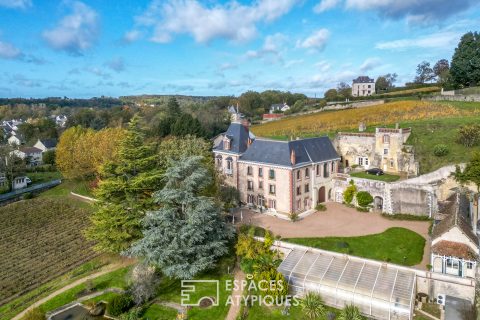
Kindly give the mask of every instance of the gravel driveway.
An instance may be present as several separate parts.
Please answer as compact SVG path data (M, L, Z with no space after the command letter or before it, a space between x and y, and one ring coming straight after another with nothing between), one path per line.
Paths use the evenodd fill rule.
M316 237L339 236L343 237L367 235L380 233L391 227L401 227L409 229L421 235L427 240L422 263L417 266L424 270L430 259L430 250L428 231L429 225L429 221L416 221L390 220L383 217L378 213L364 213L335 202L326 203L327 211L314 213L297 222L292 222L266 215L252 212L248 210L243 210L243 223L248 223L260 226L271 231L276 235L280 235L282 238L303 237ZM240 216L240 212L236 212L237 220Z

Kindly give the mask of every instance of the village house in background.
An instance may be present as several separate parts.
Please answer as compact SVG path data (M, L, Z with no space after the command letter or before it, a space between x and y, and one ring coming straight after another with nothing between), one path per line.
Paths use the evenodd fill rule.
M405 144L411 133L411 128L400 128L397 124L395 128L375 128L375 132L365 132L366 126L362 123L359 127L359 132L342 132L338 133L334 140L334 144L337 151L342 157L342 164L345 168L350 167L361 167L362 169L375 168L380 168L385 172L407 176L417 176L419 171L419 166L414 157L413 147Z
M281 112L282 113L286 111L290 110L290 106L285 102L284 103L276 104L272 104L270 107L269 112L270 114L277 113Z
M375 93L375 83L374 79L370 78L367 76L360 76L353 80L352 87L352 96L355 97L369 96Z
M56 149L57 141L56 139L44 139L40 140L40 138L34 145L33 147L40 149L42 152L51 151Z
M324 137L286 141L278 141L263 139L256 139L254 135L250 133L248 126L234 121L213 147L216 167L224 175L225 183L238 189L242 203L277 213L303 212L314 209L318 203L322 203L332 197L331 186L333 175L337 172L340 158L337 154L329 138Z
M7 140L8 144L12 146L19 146L25 144L25 140L23 136L20 133L12 132L10 137Z
M31 167L41 165L42 163L42 150L38 148L34 147L21 147L18 149L11 152L21 159L26 161L26 163L27 167Z

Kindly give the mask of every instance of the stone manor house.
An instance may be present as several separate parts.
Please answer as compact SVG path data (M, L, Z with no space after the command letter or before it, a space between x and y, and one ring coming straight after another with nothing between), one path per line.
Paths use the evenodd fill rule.
M409 176L418 174L418 163L414 160L413 149L405 144L411 131L409 128L376 128L374 133L363 132L349 133L339 133L333 142L327 137L279 141L256 138L249 130L248 124L244 119L233 121L227 131L215 138L213 151L217 170L223 174L225 183L238 189L243 203L270 211L283 213L304 212L315 208L317 204L327 201L342 201L338 181L340 172L353 166L363 170L372 167L382 168L385 172ZM377 207L383 208L383 194L376 203Z
M214 143L215 167L224 174L225 183L236 188L240 191L241 201L249 205L254 205L272 212L290 213L307 211L314 208L318 204L332 198L332 175L338 171L340 158L334 148L332 143L328 137L324 137L286 141L277 141L257 138L249 132L249 128L245 123L233 122L225 133L218 137Z

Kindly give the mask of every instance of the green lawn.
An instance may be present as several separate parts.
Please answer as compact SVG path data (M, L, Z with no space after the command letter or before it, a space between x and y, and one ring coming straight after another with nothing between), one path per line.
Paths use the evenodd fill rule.
M89 188L89 181L77 180L63 180L60 185L48 190L44 192L39 196L44 197L66 197L70 195L70 192L74 192L83 195L88 196L92 196L92 192Z
M353 177L361 178L366 179L377 180L387 182L392 182L397 181L400 177L401 176L388 174L379 175L379 176L366 173L367 172L356 172L349 174Z
M176 319L177 313L178 312L174 309L156 304L152 304L152 305L148 307L144 314L143 313L142 319L147 320L172 320Z
M26 173L27 178L28 177L32 180L32 184L44 183L49 181L58 179L62 179L62 176L60 172L56 171L52 172L30 172Z
M127 275L131 268L132 267L125 267L99 277L92 280L94 287L94 289L99 291L105 289L114 287L119 288L126 289L127 285ZM79 295L86 289L85 283L72 288L57 296L45 303L40 306L41 309L46 312L56 309L64 305L72 302L78 299Z
M248 309L248 313L247 320L275 320L306 319L302 311L300 306L292 306L289 310L289 315L283 315L282 312L284 308L282 307L274 307L260 306L256 304ZM327 311L333 313L338 316L339 310L330 307L326 307ZM317 319L320 320L326 320L327 317Z
M282 239L285 241L298 244L352 255L377 260L389 262L401 265L410 266L418 264L422 261L423 253L425 245L425 239L418 234L408 229L395 227L387 229L384 233L355 237L335 237L313 238L296 238Z
M219 306L206 308L192 307L188 312L188 319L200 319L223 320L226 316L230 306L225 304L230 293L226 289L226 280L233 280L233 276L226 274L221 275L215 272L214 273L210 273L194 278L198 280L204 279L205 280L220 280L220 295ZM181 281L167 278L163 278L158 290L159 294L157 298L161 301L169 301L179 303L181 302ZM199 298L206 296L215 296L215 287L206 283L198 283L196 286L196 292L191 294L191 301L198 301Z

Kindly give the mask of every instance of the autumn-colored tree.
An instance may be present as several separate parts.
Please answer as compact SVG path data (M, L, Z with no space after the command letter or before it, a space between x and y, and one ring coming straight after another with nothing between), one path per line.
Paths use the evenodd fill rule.
M65 178L76 178L83 177L84 172L79 172L80 165L79 164L79 147L78 149L79 140L86 134L88 130L80 126L75 126L66 130L61 136L56 149L56 161L57 167Z
M113 161L116 157L119 146L119 142L123 136L125 130L118 128L112 128L95 131L92 129L86 129L80 126L76 126L66 130L62 135L57 146L56 155L56 162L57 166L62 173L64 177L73 179L89 177L97 174L100 167L108 161Z

